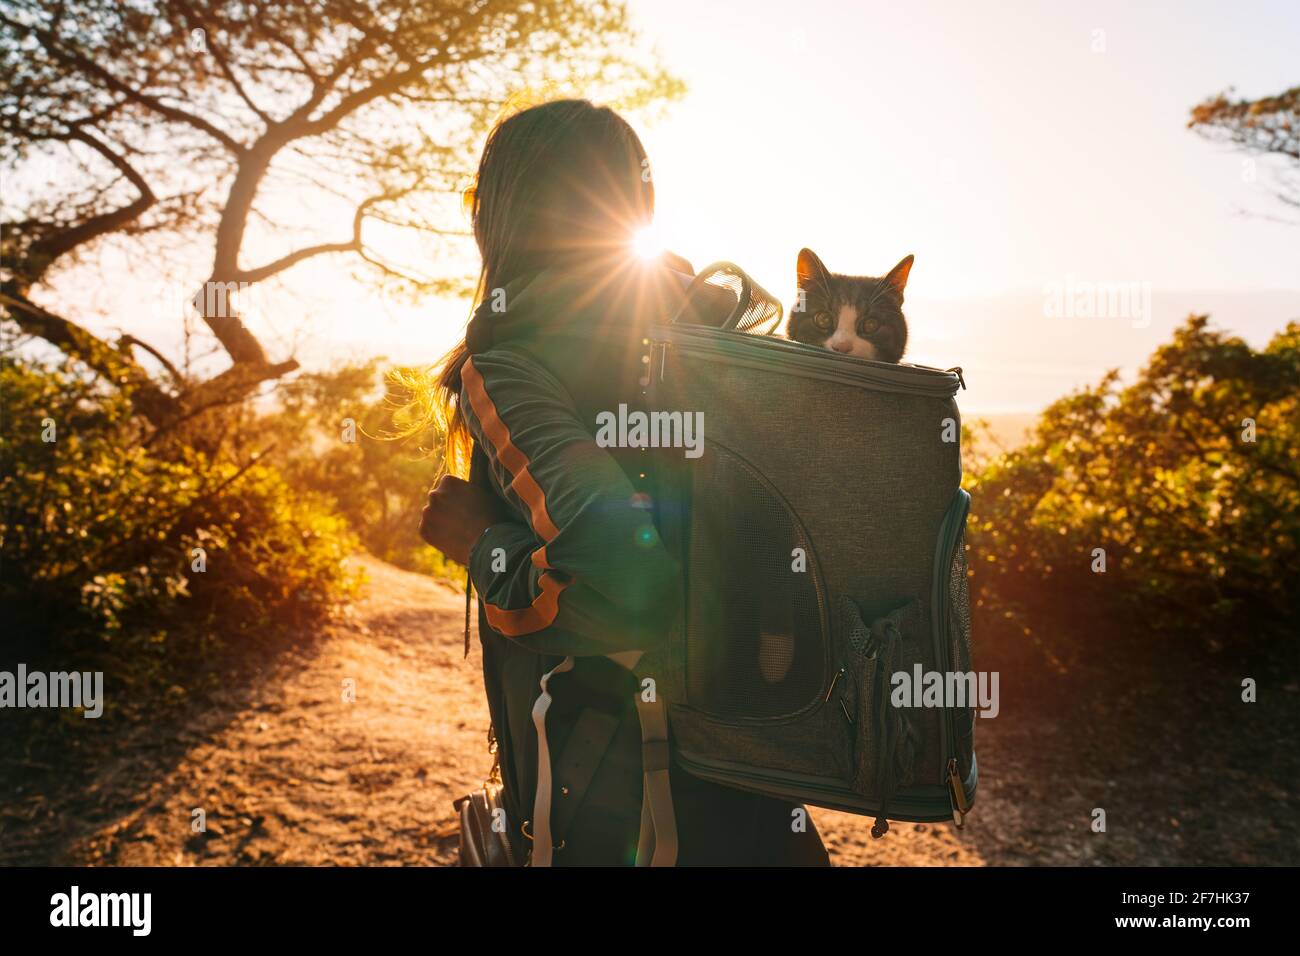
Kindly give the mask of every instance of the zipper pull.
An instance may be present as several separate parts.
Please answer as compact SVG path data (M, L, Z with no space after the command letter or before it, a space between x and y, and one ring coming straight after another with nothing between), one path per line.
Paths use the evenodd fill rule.
M829 702L839 681L846 673L846 667L841 667L834 676L824 699L824 703ZM855 722L849 710L842 693L838 699L843 715L850 726L853 726Z
M963 369L960 367L953 367L946 370L946 371L956 373L959 379L960 388L964 390L967 388L963 375Z
M970 804L961 778L958 771L957 761L955 757L951 757L948 763L948 781L954 824L959 828L963 828L965 817L970 809Z
M841 667L835 675L825 695L824 702L829 702L836 686L839 680L846 672L845 668Z

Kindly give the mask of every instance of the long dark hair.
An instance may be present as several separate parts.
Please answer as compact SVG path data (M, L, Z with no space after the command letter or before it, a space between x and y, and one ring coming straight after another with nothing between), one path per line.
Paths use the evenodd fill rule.
M588 263L626 254L631 236L653 218L654 194L644 147L631 126L612 110L581 99L564 99L533 106L502 119L489 134L467 202L482 263L474 301L475 311L491 291L532 272L576 262ZM459 405L462 367L471 353L464 338L441 360L427 418L442 421L446 431L446 471L464 475L468 466L469 439Z

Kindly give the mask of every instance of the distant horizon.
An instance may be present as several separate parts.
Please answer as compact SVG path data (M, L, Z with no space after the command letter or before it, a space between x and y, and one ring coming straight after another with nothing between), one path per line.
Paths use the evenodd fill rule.
M1128 379L1190 314L1209 314L1214 325L1260 349L1291 320L1300 320L1300 288L1245 290L1151 289L1152 325L1139 330L1123 319L1047 319L1043 314L1043 291L1026 290L954 296L915 294L904 303L912 337L903 361L939 367L962 366L969 387L957 397L965 414L1036 414L1053 401L1082 386L1094 384L1110 367L1120 367ZM435 363L460 337L470 309L468 299L436 298L412 308L365 301L365 289L350 288L355 300L335 295L316 312L308 294L268 291L262 301L278 317L293 309L307 320L283 353L297 358L307 370L328 368L342 361L383 356L394 364L418 366ZM182 341L180 318L158 314L134 320L130 329L166 351L178 350ZM85 322L93 331L104 333L115 327L115 322L96 319ZM257 327L268 318L254 312L249 319ZM791 301L757 279L781 299L787 312ZM999 346L970 348L968 344L994 342ZM421 330L418 342L412 341L413 330Z

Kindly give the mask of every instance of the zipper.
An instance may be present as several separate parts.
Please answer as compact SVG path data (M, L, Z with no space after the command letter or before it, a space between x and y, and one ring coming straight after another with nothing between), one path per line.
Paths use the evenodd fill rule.
M688 352L725 359L728 364L768 370L780 370L787 374L836 382L884 391L952 399L965 382L957 372L916 365L902 365L870 361L786 339L694 326L659 326L650 330L649 334L656 345L675 345ZM660 381L664 377L661 351Z
M822 703L829 702L831 697L838 682L846 673L846 667L841 666L835 674L832 680Z
M822 704L829 703L836 687L842 677L845 677L847 670L846 666L841 666L836 672L833 677ZM838 701L843 715L850 727L854 727L855 721L849 710L842 691L838 699Z

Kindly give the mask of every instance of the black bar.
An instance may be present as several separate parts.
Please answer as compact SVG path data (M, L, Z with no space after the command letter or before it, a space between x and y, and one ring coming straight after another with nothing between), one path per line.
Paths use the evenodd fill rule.
M871 948L892 940L902 951L951 942L1037 941L1064 943L1096 938L1185 942L1194 937L1230 944L1250 932L1276 934L1294 927L1293 869L1004 868L781 870L551 870L202 868L136 869L0 869L0 931L7 943L30 937L115 941L130 945L149 939L174 944L317 942L333 946L347 940L386 946L406 940L435 951L516 941L552 947L577 943L596 926L613 928L597 938L610 946L626 946L639 937L665 946L720 933L730 942L753 936L769 951L823 949L839 938ZM149 935L136 936L132 926L51 926L58 893L69 898L75 885L85 914L87 894L149 893ZM1170 923L1166 921L1244 919L1244 925ZM1119 925L1121 920L1152 920L1150 925Z

